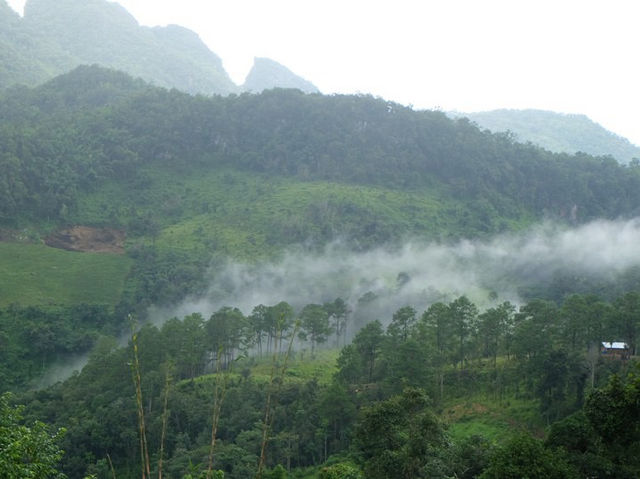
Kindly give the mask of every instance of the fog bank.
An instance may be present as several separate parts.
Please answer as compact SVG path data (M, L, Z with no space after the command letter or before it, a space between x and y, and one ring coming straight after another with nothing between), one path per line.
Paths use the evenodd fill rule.
M640 266L640 218L626 221L597 221L574 228L564 227L548 222L519 233L504 234L485 241L465 240L450 244L409 241L399 248L380 248L365 252L351 252L339 242L328 245L321 253L313 253L299 249L291 249L278 261L256 264L230 262L209 272L211 280L207 293L201 297L188 299L171 310L153 309L150 313L155 322L161 322L172 316L180 317L197 311L207 317L222 306L236 306L248 315L257 304L271 305L283 300L289 302L297 309L309 303L320 303L340 297L347 301L355 316L362 322L374 319L388 320L393 312L403 305L412 305L420 312L437 300L447 301L465 293L482 308L493 303L489 298L491 291L497 294L497 301L521 302L521 288L550 282L558 273L581 275L608 280L634 266Z
M223 306L236 306L248 315L257 304L272 305L285 300L297 310L310 303L320 303L340 297L346 300L353 314L347 336L352 336L366 322L376 319L388 324L393 313L402 306L411 305L420 313L435 301L450 301L464 293L482 309L503 301L522 303L521 290L532 285L550 283L557 274L584 276L610 282L631 268L640 267L640 218L626 221L597 221L575 228L567 228L551 223L544 223L523 232L501 235L486 241L463 240L450 244L408 241L400 248L380 248L365 252L353 252L339 242L328 245L320 254L294 248L283 254L280 260L258 264L249 264L230 261L222 267L211 268L209 290L201 297L189 298L172 308L150 308L149 313L151 321L158 325L173 317L181 318L194 312L200 312L206 318ZM53 365L37 386L42 387L67 378L86 364L87 354ZM128 340L127 336L120 339L123 345Z

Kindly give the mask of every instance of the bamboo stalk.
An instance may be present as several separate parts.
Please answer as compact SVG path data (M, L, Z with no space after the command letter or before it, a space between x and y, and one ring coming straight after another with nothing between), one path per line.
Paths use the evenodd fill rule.
M140 439L142 479L150 478L150 465L145 425L143 404L141 386L141 381L137 340L137 335L131 316L128 317L131 323L134 360L132 364L132 374L136 392L136 399Z
M112 476L113 479L116 479L116 476L114 468L110 455L107 452L107 458Z
M164 447L168 417L168 398L171 380L171 366L169 363L166 367L163 410L161 438L159 454L158 465L158 479L162 479L162 471L163 463Z
M207 479L211 479L213 470L214 453L217 435L217 430L221 414L222 405L226 394L231 365L229 367L225 373L221 373L221 368L222 348L220 348L217 353L216 366L216 383L214 391L214 403L212 415L212 426L211 439L206 477Z
M289 343L282 367L279 373L277 390L272 395L272 389L277 370L277 360L278 352L281 346L282 340L283 328L280 327L277 337L277 341L275 351L273 357L266 403L262 434L261 450L257 473L254 479L261 479L263 474L266 461L266 450L269 440L269 433L272 427L274 418L272 408L275 407L276 401L283 383L294 339L299 328L300 322L296 321Z
M265 412L262 427L261 449L258 468L255 478L257 479L261 479L265 462L266 462L266 448L268 441L268 426L270 422L272 391L273 382L276 372L277 358L280 346L279 346L282 336L282 328L278 328L275 338L273 355L266 401L265 406Z

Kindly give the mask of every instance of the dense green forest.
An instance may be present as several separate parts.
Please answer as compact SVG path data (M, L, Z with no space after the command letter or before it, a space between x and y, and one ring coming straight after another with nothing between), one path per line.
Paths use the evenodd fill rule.
M500 280L518 292L518 305L480 281L472 293L423 287L420 306L409 301L391 313L386 299L421 280L402 270L386 279L385 292L350 272L347 256L325 246L337 241L358 260L383 250L402 251L406 240L458 245L461 271L471 276L491 267L483 262L477 270L465 249L474 239L495 250L494 235L519 232L541 221L577 228L594 219L624 220L636 217L640 203L640 169L637 164L621 165L609 156L556 154L435 111L418 111L371 96L307 94L279 88L261 93L206 97L155 87L113 70L86 65L37 87L16 86L2 92L0 106L0 390L0 424L0 449L12 451L0 460L9 477L50 477L56 469L71 478L187 477L266 478L525 477L636 477L640 469L637 459L637 414L638 369L634 361L600 353L601 341L625 341L635 357L640 314L640 270L632 265L604 272L558 267L543 274L516 261ZM259 276L250 266L297 260L321 252L336 274L321 277L309 305L275 295L246 311L230 301L234 286L223 274L239 264L250 265L236 273ZM73 239L77 226L125 239L109 252L57 250L60 241ZM149 308L194 304L209 293L214 278L227 299L209 315L194 307L183 317L149 313ZM73 361L85 367L56 383L54 365L74 369ZM285 281L267 268L266 283ZM425 255L423 269L436 268L434 257ZM360 285L354 298L345 278Z
M307 95L291 90L272 90L262 94L207 98L146 86L119 73L94 67L84 67L35 89L16 88L6 92L2 99L2 165L7 174L2 181L2 217L6 223L28 215L60 221L75 215L81 194L94 191L109 180L125 181L142 193L150 170L185 174L223 168L306 181L325 181L417 192L428 190L463 203L469 214L469 233L498 231L502 225L491 222L496 217L511 219L552 217L581 222L595 218L611 218L635 214L638 202L639 168L620 166L612 158L581 155L552 154L535 146L519 144L507 135L493 134L479 129L464 119L453 121L440 112L415 110L372 97Z

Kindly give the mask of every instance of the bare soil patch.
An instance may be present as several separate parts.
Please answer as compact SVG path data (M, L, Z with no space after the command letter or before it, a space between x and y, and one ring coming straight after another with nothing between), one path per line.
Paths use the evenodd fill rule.
M72 251L110 253L124 254L124 243L126 236L124 231L110 228L95 228L84 226L76 226L58 231L45 238L45 244L51 247Z

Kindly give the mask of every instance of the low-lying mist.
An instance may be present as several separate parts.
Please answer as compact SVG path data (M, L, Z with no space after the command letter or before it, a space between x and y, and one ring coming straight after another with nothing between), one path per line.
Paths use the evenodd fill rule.
M554 291L556 278L564 276L575 282L579 278L586 278L588 285L615 284L629 271L640 268L640 218L626 221L596 221L572 229L548 222L519 233L505 234L486 241L463 240L452 244L427 243L417 240L407 241L402 247L380 248L365 252L353 252L340 242L331 243L320 253L297 248L284 253L280 260L258 264L248 264L230 261L222 267L210 268L210 287L202 297L189 298L172 308L150 308L149 317L157 326L174 316L180 318L198 311L206 318L223 306L237 307L248 315L257 304L272 305L285 300L297 310L310 303L321 303L341 297L349 304L353 319L349 324L348 336L352 336L366 322L377 319L388 324L393 313L402 306L411 305L420 313L435 301L451 301L464 293L481 309L503 301L519 304L529 299L523 293L534 291ZM83 355L54 366L40 382L40 388L65 379L85 365L87 356ZM640 285L639 272L634 285ZM122 337L121 344L125 345L128 338Z
M153 309L150 314L153 321L159 323L173 316L181 317L192 312L200 312L206 317L224 305L238 307L247 315L258 304L271 305L285 300L298 309L309 303L320 303L340 297L347 301L354 315L353 329L376 318L386 322L398 308L410 304L420 312L436 301L449 301L464 293L482 309L496 302L510 301L517 304L527 300L522 294L540 285L547 285L559 276L588 278L600 282L611 282L630 268L640 266L640 218L626 221L596 221L571 229L548 222L519 233L504 234L485 241L462 240L453 244L429 243L412 240L398 248L380 248L365 252L352 252L338 241L329 245L320 253L291 248L280 260L261 264L230 263L210 270L211 281L207 293L201 297L188 299L170 310Z

